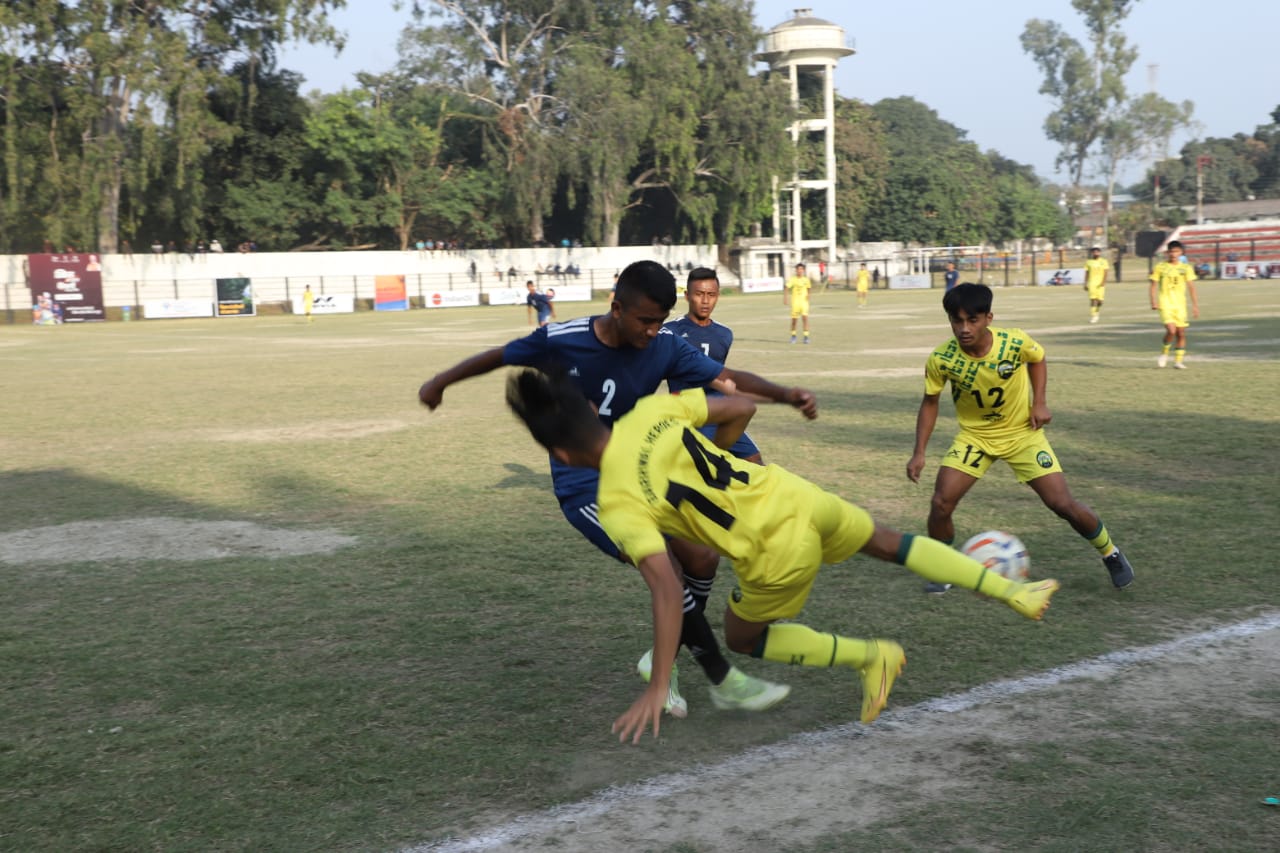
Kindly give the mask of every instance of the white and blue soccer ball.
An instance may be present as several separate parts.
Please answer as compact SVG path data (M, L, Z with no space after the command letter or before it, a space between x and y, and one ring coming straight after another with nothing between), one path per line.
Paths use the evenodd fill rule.
M1026 547L1018 537L1004 531L990 530L978 534L965 541L960 550L966 555L1006 578L1013 581L1023 581L1029 578L1030 561Z

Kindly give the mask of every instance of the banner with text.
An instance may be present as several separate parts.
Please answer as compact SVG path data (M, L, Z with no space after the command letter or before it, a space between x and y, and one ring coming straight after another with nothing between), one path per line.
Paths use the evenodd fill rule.
M350 294L328 295L313 295L312 314L329 314L354 313L354 296ZM292 299L292 314L301 315L305 313L304 296L294 295Z
M251 280L245 277L216 278L217 316L221 317L236 316L252 316L256 314L256 308L253 298Z
M67 322L101 321L105 319L100 259L98 254L64 253L60 254L28 254L29 281L32 298L33 322L40 325L50 325Z
M1083 284L1085 283L1085 269L1081 268L1073 269L1037 269L1036 280L1037 285L1045 286Z
M458 290L434 291L425 293L423 297L423 308L442 308L476 306L480 304L480 289L462 289Z
M408 301L405 275L376 275L375 280L375 311L403 311L408 310Z

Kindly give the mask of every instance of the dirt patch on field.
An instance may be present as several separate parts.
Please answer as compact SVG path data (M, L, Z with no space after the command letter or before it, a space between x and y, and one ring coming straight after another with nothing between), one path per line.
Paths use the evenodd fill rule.
M0 533L0 562L11 564L48 564L118 560L166 560L193 561L247 556L270 558L332 552L356 544L356 538L327 530L292 530L268 527L245 521L207 521L153 517L102 521L85 521Z
M928 803L972 803L975 810L986 808L994 769L984 754L1024 752L1029 744L1057 743L1068 750L1072 741L1096 738L1101 725L1130 716L1182 719L1192 715L1209 727L1224 707L1239 715L1269 718L1275 706L1258 693L1259 685L1276 684L1280 674L1280 614L1272 614L1235 626L1150 647L1116 653L1021 680L994 683L908 708L893 709L872 726L853 724L791 738L784 743L752 750L721 763L602 792L583 802L516 819L469 838L417 846L402 853L460 853L464 851L659 851L695 849L700 853L734 853L798 849L832 835L881 824L899 811L928 808ZM1212 703L1187 702L1188 696L1212 696Z
M209 434L210 440L242 443L276 443L303 440L324 440L361 438L401 430L411 425L407 422L393 419L385 420L321 422L281 427L216 431Z

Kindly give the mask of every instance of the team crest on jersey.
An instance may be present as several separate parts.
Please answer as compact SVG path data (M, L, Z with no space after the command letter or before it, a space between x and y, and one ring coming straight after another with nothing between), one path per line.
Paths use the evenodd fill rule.
M1053 461L1049 453L1045 451L1040 451L1036 457L1036 461L1039 466L1046 469L1052 467Z
M742 593L740 588L735 586L735 587L731 593L732 600L736 603L740 603L742 599Z
M996 373L1003 379L1007 379L1011 377L1016 370L1016 366L1013 362L1006 360L1001 360L996 366Z

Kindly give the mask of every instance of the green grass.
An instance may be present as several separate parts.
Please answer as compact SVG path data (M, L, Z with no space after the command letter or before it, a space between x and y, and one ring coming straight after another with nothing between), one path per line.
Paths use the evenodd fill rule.
M166 516L338 531L360 537L357 547L311 557L0 564L0 848L18 850L374 850L467 832L498 820L856 717L858 697L832 673L739 661L792 683L796 692L775 712L753 718L714 714L693 666L684 680L693 714L637 748L615 745L608 725L638 691L629 670L650 639L648 596L638 574L608 562L564 523L551 495L545 457L503 408L500 373L453 387L435 414L416 405L417 385L442 367L526 332L523 307L321 317L310 327L290 316L0 329L0 534L74 521ZM1075 494L1099 512L1138 570L1135 592L1117 596L1094 552L999 466L967 496L956 518L960 537L994 526L1015 531L1028 543L1034 572L1065 582L1045 623L1028 626L995 606L922 596L915 575L861 558L822 571L804 617L809 625L902 639L912 665L893 693L895 707L1277 608L1272 541L1280 507L1279 289L1273 282L1201 284L1202 317L1190 328L1190 371L1155 370L1160 331L1141 284L1112 285L1101 325L1087 325L1087 301L1078 287L996 290L996 323L1025 327L1048 348L1051 434ZM812 424L781 408L764 408L750 430L767 457L869 508L880 521L921 531L930 489L905 481L925 354L948 335L938 292L874 292L866 310L839 291L814 295L812 346L786 345L786 313L777 295L724 295L716 317L736 330L733 365L818 392L822 416ZM1102 736L1078 758L1088 769L1065 782L1049 752L1003 767L1009 795L1069 800L1119 775L1155 781L1135 797L1132 827L1101 819L1048 825L1045 849L1136 849L1152 841L1142 811L1189 782L1172 755L1145 749L1138 729ZM1243 724L1226 718L1220 730L1172 730L1196 759L1274 780L1273 751L1240 748ZM933 811L861 837L861 846L908 850L928 840ZM1233 831L1226 814L1219 826L1168 821L1198 848ZM930 451L940 454L954 427L946 406ZM954 814L978 850L978 818ZM562 318L599 307L565 303ZM731 588L725 567L714 601Z

